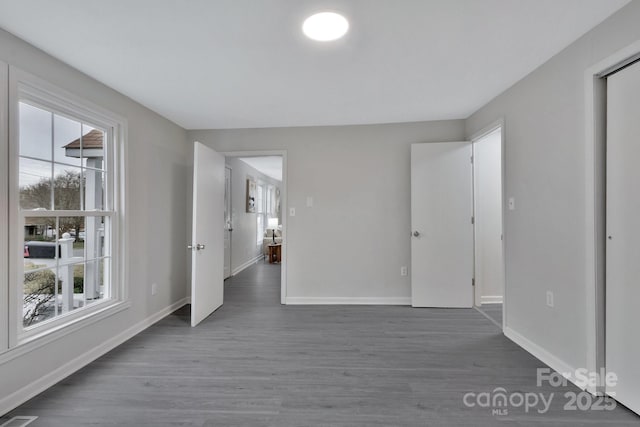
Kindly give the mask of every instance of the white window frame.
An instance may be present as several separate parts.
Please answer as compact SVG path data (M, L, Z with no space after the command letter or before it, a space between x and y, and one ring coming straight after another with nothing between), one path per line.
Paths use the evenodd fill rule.
M9 156L8 160L9 180L9 217L12 224L20 224L25 216L110 216L111 232L109 298L55 317L25 329L22 324L22 286L24 278L24 262L20 248L24 238L23 227L10 227L9 234L9 301L8 350L36 341L55 332L67 333L92 323L128 307L126 260L127 247L125 213L125 188L126 152L125 148L127 124L125 119L90 102L80 98L41 79L10 65L9 70ZM98 126L106 131L107 139L111 142L105 151L105 163L109 166L106 184L112 197L105 196L105 210L88 212L79 210L33 212L29 211L27 215L21 213L19 203L19 104L21 100L52 112Z
M8 332L9 328L8 319L6 312L9 303L8 296L8 272L9 268L8 239L9 226L8 195L8 108L8 73L9 67L7 63L0 61L0 172L0 204L3 208L0 208L0 242L4 242L0 246L0 312L5 314L0 317L0 353L7 351L9 347L9 336Z

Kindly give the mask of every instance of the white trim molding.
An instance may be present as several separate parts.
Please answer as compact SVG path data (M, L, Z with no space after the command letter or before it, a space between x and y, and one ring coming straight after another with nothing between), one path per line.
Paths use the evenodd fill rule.
M249 260L231 271L231 276L234 276L246 269L255 264L259 261L264 258L264 254L261 253L261 254Z
M150 316L117 335L107 340L100 345L71 360L57 369L45 375L33 382L5 397L0 400L0 414L6 414L35 396L51 387L62 380L138 334L176 310L187 304L188 299L184 298Z
M411 297L286 297L286 305L392 305L411 306Z
M496 296L481 296L481 303L482 305L487 304L502 304L503 302L503 296L498 295Z
M575 383L575 376L570 374L576 373L576 368L575 368L549 352L545 349L529 340L512 329L506 326L503 330L504 335L509 338L509 339L555 371L582 390L585 390L584 385Z

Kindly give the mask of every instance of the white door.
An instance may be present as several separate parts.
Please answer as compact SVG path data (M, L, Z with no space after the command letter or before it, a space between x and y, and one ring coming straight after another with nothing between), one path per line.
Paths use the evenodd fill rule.
M199 142L194 142L193 212L192 227L192 240L191 244L192 254L191 325L195 326L223 304L223 259L224 219L223 208L224 204L225 160L223 156Z
M473 265L472 189L471 142L455 142L453 143L435 143L413 144L411 148L411 213L412 235L411 254L412 272L411 276L412 294L412 307L434 307L471 308L473 303L473 290L472 285Z
M637 188L640 181L640 168L638 162L640 153L640 63L619 71L608 78L607 97L607 148L606 225L607 231L606 266L606 369L618 376L617 386L607 388L608 393L615 393L615 399L640 414L640 341L637 335L637 327L640 323L640 311L638 307L640 300L640 229L638 217L640 210L640 193Z
M224 280L231 276L231 242L232 222L232 212L231 189L231 175L232 171L229 167L225 167L225 180L224 213L224 219L225 223L224 232Z

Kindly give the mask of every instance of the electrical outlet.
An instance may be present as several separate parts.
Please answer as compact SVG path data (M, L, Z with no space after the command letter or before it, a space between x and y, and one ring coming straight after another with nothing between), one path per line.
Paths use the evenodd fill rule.
M549 307L553 308L554 306L554 296L553 292L549 291L547 291L546 294L546 305Z
M401 268L400 275L403 276L407 276L408 274L408 268L406 266L402 266Z
M157 283L153 283L151 286L151 293L154 297L157 293Z

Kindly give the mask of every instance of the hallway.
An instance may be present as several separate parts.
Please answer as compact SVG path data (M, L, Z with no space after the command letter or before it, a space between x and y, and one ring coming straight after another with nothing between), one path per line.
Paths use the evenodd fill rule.
M184 307L10 414L40 416L31 426L53 427L86 426L333 426L534 426L637 425L639 418L622 408L611 411L563 411L564 393L577 388L536 387L536 368L545 366L499 333L495 325L474 309L419 309L395 306L280 306L280 266L260 263L225 281L225 305L196 328L189 328L189 306ZM508 416L493 416L490 408L466 407L462 400L466 392L492 392L497 386L512 392L556 393L550 412L541 416L535 409L509 408Z

